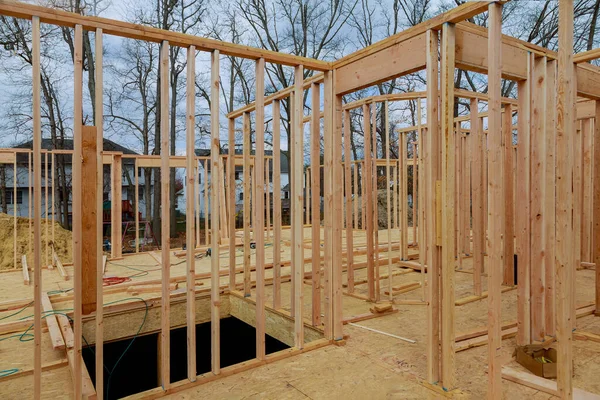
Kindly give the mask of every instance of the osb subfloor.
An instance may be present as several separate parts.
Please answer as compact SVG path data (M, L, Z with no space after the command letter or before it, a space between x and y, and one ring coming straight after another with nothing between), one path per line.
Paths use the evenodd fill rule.
M294 399L298 398L331 399L393 398L404 399L431 399L443 397L441 393L422 385L426 367L426 307L422 305L394 305L400 312L361 322L357 324L418 341L414 344L345 324L344 333L350 336L345 346L328 346L189 389L171 396L175 399L218 398ZM487 346L483 346L456 353L457 389L453 394L458 398L484 398L486 393ZM55 363L58 367L42 372L43 398L51 399L72 398L71 374L63 352L52 350L48 333L43 333L43 366ZM574 340L575 387L600 394L600 343ZM126 287L134 283L160 278L159 262L149 254L139 254L108 263L106 276L129 276L144 271L121 286ZM14 338L0 341L0 370L11 368L31 369L33 362L33 341L22 342ZM487 326L487 300L481 300L456 307L456 334ZM0 274L0 301L32 298L32 287L24 286L21 271ZM32 398L32 374L15 378L0 378L0 399ZM594 270L577 271L577 304L590 304L594 298ZM503 380L503 392L506 399L547 399L553 396ZM463 265L464 272L456 272L456 299L472 295L472 258L466 258ZM43 270L43 291L66 290L72 288L72 280L64 281L55 270ZM343 295L344 318L369 312L371 304L357 298ZM502 322L516 321L516 289L502 294ZM577 320L577 329L600 334L600 318L588 316ZM510 357L515 345L514 339L503 340L503 364L518 369L522 368ZM68 290L61 302L61 294L51 296L54 309L67 310L72 307ZM32 306L9 318L16 311L0 312L1 323L33 315ZM418 271L393 277L393 286L422 280ZM171 276L185 276L185 258L172 257ZM311 287L307 283L304 287L304 316L311 318ZM421 300L423 288L395 296L395 300ZM126 290L105 295L105 303L123 300L131 296ZM289 310L290 284L282 284L282 308ZM197 273L210 272L210 262L207 257L196 261ZM365 242L364 231L354 231L355 247L363 247ZM304 231L307 244L305 258L311 255L310 227ZM226 269L228 261L227 250L220 255L221 268ZM381 281L381 299L388 299L383 291L387 289L388 279ZM367 295L367 284L356 286L356 293ZM289 259L289 246L283 245L282 260ZM380 243L387 243L387 231L382 230L379 235ZM140 293L138 297L151 298L160 295L158 291L154 293ZM366 269L358 269L355 280L366 277ZM196 282L200 288L210 286L208 279ZM267 305L272 301L271 286L267 286ZM266 249L267 263L272 259L272 246ZM381 275L388 272L388 264L379 266ZM283 232L283 240L289 240L289 230ZM364 261L365 255L355 257L355 262ZM241 252L238 252L237 265L241 267ZM289 274L289 267L282 269L282 276ZM225 285L229 279L223 276L220 284ZM388 253L380 249L380 258ZM273 276L268 268L266 278ZM392 251L392 256L398 256L398 251ZM72 266L66 269L72 275ZM395 231L392 238L398 240ZM401 269L393 266L394 272ZM306 271L311 268L307 262Z

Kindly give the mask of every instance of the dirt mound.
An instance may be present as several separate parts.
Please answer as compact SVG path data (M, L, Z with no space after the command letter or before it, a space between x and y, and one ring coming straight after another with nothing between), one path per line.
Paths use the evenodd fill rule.
M14 269L13 233L14 217L0 212L0 270ZM33 245L33 220L30 231L29 224L30 219L25 217L17 217L17 268L21 268L21 259L23 254L27 254L27 260L30 267L33 267L33 246L29 251L29 234ZM54 235L56 244L55 247L57 254L63 263L68 263L72 261L72 232L64 229L56 221ZM43 218L41 223L42 231L41 233L42 243L41 253L43 266L46 262L46 222ZM52 222L48 221L48 242L52 241ZM51 262L51 248L48 246L48 262Z

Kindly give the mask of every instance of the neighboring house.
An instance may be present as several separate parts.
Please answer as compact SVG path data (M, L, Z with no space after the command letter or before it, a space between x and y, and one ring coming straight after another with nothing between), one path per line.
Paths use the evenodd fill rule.
M280 158L280 172L282 207L282 211L283 215L289 214L289 164L287 156L282 152ZM236 192L235 194L236 214L243 210L244 195L243 188L243 166L236 164L235 171ZM201 160L199 164L198 177L198 189L200 205L200 215L204 218L205 205L204 207L205 179L204 161ZM273 161L269 162L269 189L271 204L271 208L273 205ZM210 149L196 149L195 152L197 157L210 157ZM185 210L185 186L184 192L178 199L178 205L180 210ZM211 180L210 162L208 162L207 170L208 180ZM236 156L243 156L242 149L235 149ZM272 150L265 150L265 156L273 156ZM221 155L228 155L228 149L221 149ZM187 183L187 178L183 180ZM209 201L209 211L210 209L210 199ZM254 150L251 154L254 155Z
M0 168L4 167L6 179L6 190L5 195L9 214L12 215L14 207L16 206L18 216L28 216L30 199L29 198L29 181L28 170L29 158L27 154L22 153L17 155L17 190L16 199L14 199L13 190L14 186L13 179L13 164L0 164ZM52 186L51 181L52 174L51 155L46 160L46 155L42 152L42 201L41 205L43 217L51 213ZM135 191L133 187L135 163L133 159L123 158L122 200L133 203ZM124 154L136 155L137 153L107 139L103 139L103 149L108 152L120 152ZM143 220L145 217L145 206L144 191L145 179L142 167L139 171L139 211ZM110 172L109 165L104 165L104 192L103 197L104 201L111 201L110 186ZM65 173L68 183L71 179L72 169L70 155L63 155L65 158ZM57 190L55 194L56 202L55 207L56 217L58 221L58 204L62 196L58 186L57 174L55 171L55 186ZM41 144L42 150L54 150L51 139L43 139ZM73 139L63 140L63 150L73 150ZM32 140L13 147L24 149L32 149ZM48 186L48 206L46 206L46 186ZM31 181L32 188L34 176L32 172ZM71 199L69 199L69 215L71 207ZM57 153L54 157L60 157ZM45 175L48 169L48 176Z

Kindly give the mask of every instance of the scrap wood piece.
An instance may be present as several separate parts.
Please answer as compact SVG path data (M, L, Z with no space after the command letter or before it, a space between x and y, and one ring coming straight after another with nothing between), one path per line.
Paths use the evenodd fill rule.
M382 313L387 312L393 309L392 305L390 304L375 304L374 306L370 308L371 313L375 313L374 314L378 313Z
M488 336L486 333L485 335L461 341L462 342L457 342L455 348L455 352L460 352L472 348L480 346L486 345L488 341ZM501 331L501 336L502 340L512 337L516 336L518 327L513 327Z
M102 264L103 262L102 271L103 276L105 273L107 262L107 256L105 255L103 255Z
M456 300L455 303L456 306L460 306L477 301L484 299L488 297L488 292L484 290L480 296L474 295L469 296ZM508 292L509 291L514 290L518 287L516 285L514 286L510 286L502 287L501 292L502 293Z
M22 264L24 283L26 285L30 285L30 279L28 267L27 262L26 255L23 255L22 258Z
M57 318L62 335L67 349L70 349L74 347L74 336L72 328L69 319L66 315L62 314L57 314Z
M151 284L149 285L135 285L127 287L127 292L133 294L145 293L152 292L159 292L163 289L161 284ZM172 291L178 289L178 283L169 283L169 290Z
M402 299L393 299L393 304L398 305L427 305L430 303L427 301L418 300Z
M537 376L530 373L517 370L509 367L503 366L502 369L502 378L528 387L558 397L557 382L552 380ZM600 395L594 394L577 388L573 388L573 399L578 399L582 400L587 399L591 399L600 400Z
M394 295L403 294L417 289L421 287L421 282L412 282L407 284L395 286L392 287L392 295ZM389 290L386 290L384 293L389 296Z
M581 331L576 329L573 333L573 338L579 340L587 341L587 340L596 342L600 342L600 335L589 332Z
M430 390L435 392L437 394L446 398L454 398L456 397L461 398L466 395L459 389L449 390L439 385L430 383L424 380L419 380L420 384Z
M42 293L42 297L41 300L44 313L44 318L46 322L50 336L52 344L54 349L65 350L65 343L62 336L53 308L47 293Z
M59 273L65 280L66 280L70 279L62 263L59 258L54 249L54 247L52 247L52 257Z
M458 342L474 338L481 336L487 335L488 331L488 327L481 327L462 334L456 336L455 340L458 344ZM507 330L513 328L517 326L517 321L502 325L501 330Z
M349 325L367 330L372 332L381 334L387 336L388 336L408 342L412 344L416 344L416 341L411 339L406 338L396 335L381 331L361 325L356 324L349 321L348 325Z
M74 349L67 349L67 357L70 368L72 378L75 379L74 361L76 356L80 357L81 368L82 390L82 399L96 399L96 392L94 386L92 382L87 368L85 364L81 355L76 355Z

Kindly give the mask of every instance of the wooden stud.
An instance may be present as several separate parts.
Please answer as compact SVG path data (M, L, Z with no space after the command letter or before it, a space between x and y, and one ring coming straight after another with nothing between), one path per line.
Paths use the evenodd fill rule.
M211 188L209 181L208 175L209 165L209 159L205 159L203 167L204 167L204 220L205 242L205 246L210 246L210 226L211 226L210 222L210 218L209 197L209 191Z
M210 201L211 211L211 367L212 373L216 375L220 373L220 299L219 266L220 250L219 246L220 234L219 236L220 218L218 188L223 181L222 170L219 166L220 156L220 138L219 113L220 69L219 58L220 54L218 50L214 50L211 54L211 149L211 197ZM257 338L261 335L257 325ZM257 257L257 269L259 263Z
M351 154L350 150L351 146L351 138L352 134L350 112L348 111L344 111L343 133L344 147L345 188L345 206L346 235L347 263L347 280L348 292L350 293L354 292L354 259L352 249L354 248L353 241L353 224L352 215L353 211L352 196L352 169Z
M97 310L97 302L98 259L101 253L97 252L97 243L102 238L97 236L97 225L98 221L97 214L101 213L101 209L97 209L97 184L96 180L98 176L97 169L98 165L97 158L97 133L95 127L87 126L82 128L81 173L81 185L74 186L81 191L82 201L82 235L81 239L82 253L81 265L82 283L82 313L87 315Z
M454 349L455 341L454 296L454 277L456 233L454 225L455 221L455 206L454 202L456 189L454 144L455 136L453 130L455 51L455 28L453 24L445 23L442 31L441 60L441 104L442 176L441 184L442 206L442 230L444 234L442 241L441 295L442 299L442 311L441 326L442 330L441 347L442 358L441 367L441 380L444 388L450 390L454 388L455 384Z
M546 233L544 203L546 188L545 176L546 120L546 58L534 58L533 63L531 117L532 126L531 131L531 203L530 207L531 217L531 305L532 309L531 316L531 339L541 341L545 338L545 333L545 262L546 257L545 244Z
M571 218L573 208L572 189L572 162L573 158L572 143L574 132L573 102L574 98L573 49L573 29L574 13L572 0L559 1L558 54L556 133L556 222L555 245L556 291L556 331L558 359L557 368L557 385L559 398L572 399L573 385L572 381L573 371L572 336L573 318L571 305L574 295L573 280L574 282L573 248Z
M32 180L32 152L28 152L28 212L28 220L29 225L28 232L28 253L31 253L33 249L32 246L32 229L33 219L32 210L33 204L32 189L33 185Z
M45 227L45 257L46 265L49 265L50 261L49 253L50 249L49 224L49 198L48 194L49 180L49 167L48 152L44 153L45 183L44 187L45 197L44 203ZM15 202L15 208L16 206L16 200ZM16 241L16 235L15 238Z
M292 152L294 156L292 160L292 184L293 188L292 201L294 205L291 224L294 235L292 242L292 257L294 269L293 293L294 303L294 317L295 325L294 344L297 349L302 349L304 345L303 302L303 286L304 272L302 206L303 195L302 190L303 138L303 91L304 69L302 65L295 66L293 99L294 97L294 107L293 112L294 116L292 134Z
M354 229L359 229L358 218L359 214L358 209L359 198L358 193L358 181L359 167L360 163L353 163L353 186L352 191L353 195L354 219ZM351 125L350 128L351 130Z
M311 86L311 101L312 111L310 127L311 143L310 141L311 188L312 210L312 239L313 243L312 250L312 322L314 326L321 326L321 277L320 273L321 263L320 213L320 145L321 141L320 126L320 85L314 82ZM348 262L348 274L349 283L352 268L350 259Z
M548 254L545 258L545 269L544 273L545 297L544 313L545 321L545 335L555 335L555 317L556 313L555 302L555 262L554 258L551 254L551 250L554 246L556 222L555 219L555 208L556 202L555 183L556 179L555 175L556 111L556 60L547 60L546 85L546 123L545 136L546 140L545 147L545 163L546 167L545 172L545 192L544 209L546 226L545 227L545 248Z
M489 212L488 216L489 226L490 250L488 254L489 265L488 292L488 397L498 399L502 398L501 377L501 306L501 274L503 263L502 235L506 241L505 223L505 193L503 175L508 172L504 170L502 163L501 97L501 81L502 61L500 49L502 40L501 27L502 5L498 3L489 4L488 75L488 171L495 171L488 175Z
M73 165L73 182L82 182L82 111L83 57L82 47L83 37L83 31L81 25L76 25L74 35L74 118L73 134L74 138ZM82 360L81 356L82 346L82 268L74 268L74 336L75 342L74 350L75 354L73 366L74 376L74 398L81 398L82 392ZM73 265L82 265L82 190L74 190L72 203L73 237Z
M391 204L390 181L390 143L389 120L389 105L388 101L384 101L385 134L385 140L386 146L385 150L386 168L386 188L387 222L387 239L388 244L387 248L388 268L388 286L389 300L392 301L393 299L392 280L393 282L391 253L392 249L391 236ZM351 247L348 247L348 254L350 252Z
M377 162L378 156L377 133L377 108L376 103L373 103L371 109L371 135L373 155L373 172L370 176L372 180L372 186L373 190L369 192L373 206L372 209L372 213L367 216L372 219L374 224L374 259L379 261L379 221L378 217L379 213L378 208L378 173ZM381 290L380 283L380 273L379 262L376 262L374 266L375 270L375 301L379 303ZM334 159L334 168L337 166ZM334 143L334 151L336 150ZM334 241L336 238L334 235Z
M530 132L530 124L531 82L527 80L518 82L518 131L517 154L517 191L522 200L516 210L516 246L518 266L517 286L517 316L518 324L517 345L523 345L529 344L531 340L531 316L530 269L531 265L530 250L531 233L530 206L530 143L531 139ZM528 71L532 68L532 58L528 57Z
M228 149L227 170L228 182L227 180L228 196L227 200L229 219L228 218L229 230L229 289L234 291L236 283L236 274L235 272L236 264L236 202L235 197L236 193L235 170L235 120L230 118L228 121Z
M593 184L594 188L593 197L593 261L596 265L600 265L600 101L595 101L595 115L593 139L594 143L594 154L593 158L594 162L593 169L594 180ZM595 277L595 298L596 310L600 310L600 268L596 268Z
M332 329L333 339L339 342L344 341L343 329L342 286L342 260L339 256L342 252L343 205L343 186L342 149L342 128L343 124L342 105L342 96L334 96L335 87L333 83L336 79L337 72L330 71L325 73L324 87L325 93L325 126L326 134L333 136L333 180L332 184L334 188L333 195L333 242L330 287L324 295L331 299L332 313Z
M169 153L170 149L169 118L169 41L162 41L160 48L160 126L161 184L161 254L162 288L161 295L162 299L161 306L161 329L159 351L160 361L159 380L163 389L167 390L170 386L170 290L169 286L170 270L170 203L170 176Z
M264 141L264 88L265 60L261 58L256 61L256 92L255 101L256 105L255 120L255 141L256 145L254 169L255 173L255 183L254 190L256 194L256 202L253 208L254 224L256 235L255 239L256 249L255 255L256 273L256 358L260 360L264 360L266 355L265 340L265 281L265 274L264 270L265 258L264 228L265 224L265 199L264 192L265 188L264 181ZM302 277L299 281L302 286ZM216 127L218 133L218 123ZM218 289L218 279L216 282ZM302 301L298 304L302 305Z
M400 173L401 177L400 192L400 201L401 203L399 207L401 222L400 220L401 248L401 255L403 260L408 260L408 157L408 134L399 134L401 148L400 153Z
M281 157L280 148L281 148L280 137L281 126L280 101L277 100L273 102L272 110L273 116L273 172L273 205L274 209L273 220L274 227L273 242L273 308L277 310L281 308L281 228L282 224L281 215L281 168L280 161Z
M440 378L440 312L441 308L440 295L441 250L437 243L437 225L441 223L437 214L437 206L440 200L436 198L438 183L440 176L440 158L439 129L438 120L439 116L438 91L438 32L429 29L426 33L427 79L427 108L428 134L424 139L426 173L425 181L427 185L426 192L426 203L425 208L427 212L426 221L426 247L428 264L427 273L428 286L427 327L427 381L432 384L437 383Z
M250 117L250 113L244 113L243 116L243 187L243 220L244 238L243 242L244 250L244 258L243 262L244 274L244 296L249 297L251 288L250 283L251 279L250 264L250 242L251 238L250 227L250 222L251 212L250 205L251 193L254 191L251 189L250 166L251 159L250 161L251 150Z
M361 202L366 203L366 235L367 257L368 298L372 301L375 301L375 278L374 259L373 248L374 250L373 233L374 229L373 225L375 221L372 219L373 209L372 194L374 189L372 177L374 173L373 168L371 148L372 136L370 119L371 119L370 105L364 104L363 109L364 152L365 156L364 169L364 180L365 184Z
M473 228L473 278L474 292L476 296L480 296L482 292L482 286L481 273L483 269L485 249L485 236L484 223L485 217L483 204L485 200L483 197L483 170L487 168L483 163L483 147L485 139L480 122L477 99L470 99L470 133L473 150L472 151L473 157L472 188Z
M139 254L139 240L140 242L139 233L139 176L138 172L139 168L137 159L135 159L134 170L134 179L135 191L134 195L135 199L134 205L135 204L134 210L135 214L135 252ZM145 176L145 180L149 179Z
M512 104L505 104L502 122L502 142L504 167L503 181L505 204L505 211L504 224L505 228L503 246L503 285L514 285L514 204L513 189L514 185L513 162L513 147L512 108Z
M186 195L186 308L187 342L187 371L188 379L192 382L196 380L197 371L196 364L196 313L195 280L194 226L195 184L196 169L195 148L195 66L196 50L194 46L190 46L187 50L186 81L186 182L187 187ZM233 251L235 261L235 247Z
M266 217L266 239L269 240L270 238L271 216L271 208L272 210L271 204L270 193L271 189L270 188L271 184L270 179L271 164L272 160L266 157L265 163L266 161L265 172L265 201L266 207L265 205Z

